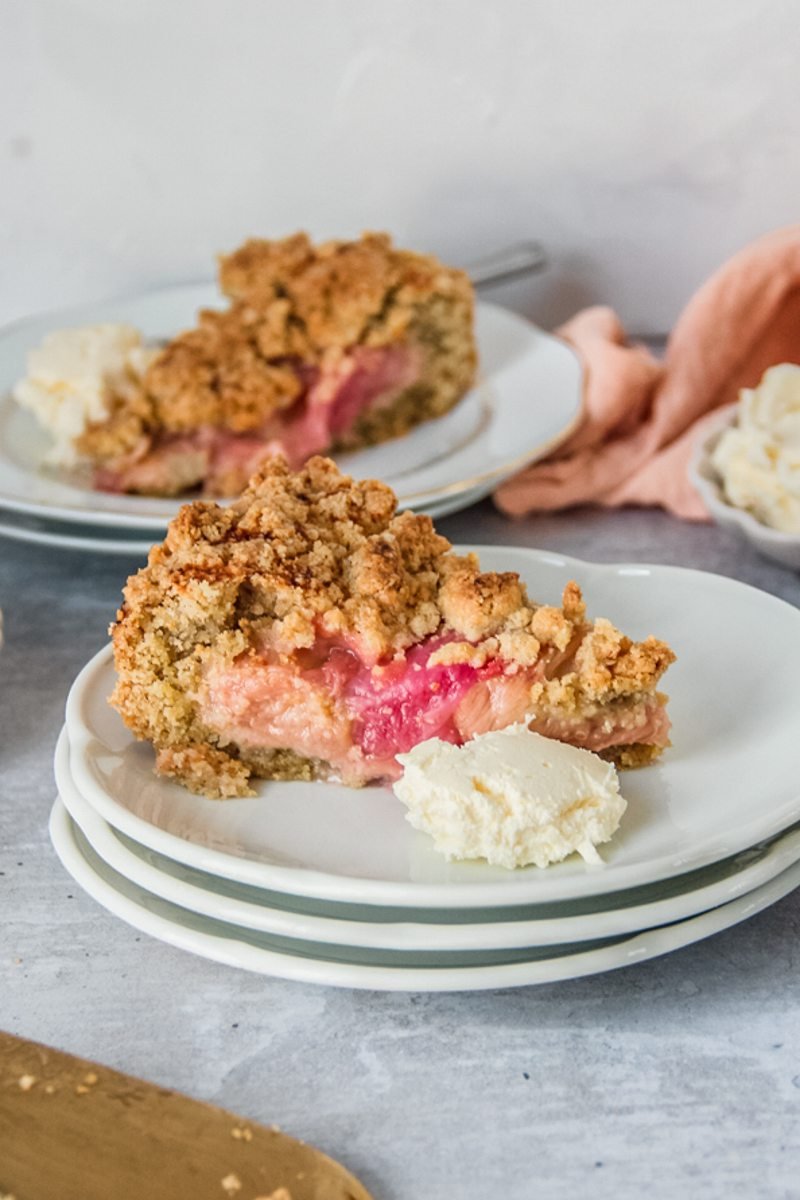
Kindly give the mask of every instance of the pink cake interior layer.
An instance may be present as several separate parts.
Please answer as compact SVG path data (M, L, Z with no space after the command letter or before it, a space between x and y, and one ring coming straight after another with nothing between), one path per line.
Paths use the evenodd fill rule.
M264 458L282 452L294 470L314 454L325 451L352 426L363 412L389 406L401 391L419 379L421 367L420 354L415 347L406 345L390 347L358 347L343 356L337 364L320 369L296 366L304 385L303 394L289 409L273 417L256 433L238 434L208 425L186 434L166 434L143 444L125 464L97 469L94 483L99 490L114 492L135 491L154 492L174 490L174 480L181 480L187 489L203 481L208 492L218 493L233 474L242 480L242 486Z
M498 659L478 668L465 663L428 665L429 657L446 639L431 639L412 648L402 659L368 668L352 649L338 645L322 645L287 664L268 654L245 654L232 663L210 662L206 671L200 704L202 721L229 742L252 748L285 748L328 763L343 782L355 784L399 777L401 770L395 756L434 736L459 745L476 735L520 721L530 710L530 686L544 675L544 664L517 670ZM580 720L549 717L536 721L532 727L544 734L594 751L639 741L665 745L670 723L654 696L617 712Z

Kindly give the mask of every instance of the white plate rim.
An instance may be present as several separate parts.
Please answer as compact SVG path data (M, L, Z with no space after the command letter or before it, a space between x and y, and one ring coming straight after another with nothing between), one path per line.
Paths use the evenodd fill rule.
M139 555L145 560L153 544L152 540L143 540L102 537L92 537L88 529L86 534L66 534L56 528L51 531L31 529L0 516L0 538L34 545L60 549L111 555Z
M169 904L147 893L148 907L130 900L97 874L78 849L64 805L57 799L50 815L50 838L62 865L84 891L109 912L153 938L218 963L297 982L380 991L473 991L560 982L634 964L687 946L748 919L783 898L800 885L800 862L795 864L773 880L731 902L684 921L641 932L609 946L548 959L489 966L436 968L371 966L291 955L253 946L226 933L223 925L214 921L210 932L186 928L156 910Z
M0 538L23 543L66 550L118 556L125 555L135 555L145 559L155 543L161 540L161 534L153 533L147 537L114 537L108 535L117 527L107 526L93 527L87 524L78 523L79 532L64 532L76 528L67 522L54 521L51 528L33 529L24 524L25 519L35 519L45 526L49 519L41 517L31 518L29 514L15 514L8 510L0 510ZM423 510L434 519L438 519L450 513L483 500L491 489L477 488L456 496L432 503Z
M439 924L408 921L392 923L298 913L223 895L168 874L128 849L110 826L84 800L71 777L67 733L63 728L56 748L55 777L61 802L97 855L120 874L147 891L188 910L250 929L297 939L393 950L486 950L581 942L626 935L691 917L728 902L761 886L800 860L800 828L792 829L771 844L755 862L731 869L731 873L715 883L695 888L673 897L627 907L575 916L503 920L503 909L494 910L498 918L492 922Z
M207 872L278 891L348 902L421 907L474 907L507 906L510 902L506 883L482 884L476 900L476 884L408 883L341 876L238 858L185 840L160 829L127 810L105 791L90 769L93 735L83 722L81 710L96 673L105 669L111 659L111 646L106 646L85 665L69 692L66 709L66 724L72 752L72 773L81 794L105 820L141 844ZM669 854L652 861L615 866L613 873L588 872L566 880L554 875L548 883L549 900L570 899L627 888L682 874L735 854L786 829L800 818L800 788L791 801L738 827L736 832L706 843L689 854ZM762 604L791 612L800 620L799 611L775 596L728 577L688 568L650 564L592 564L552 553L505 546L500 550L512 560L516 555L572 571L586 582L594 572L675 575L711 582L714 586L742 590L752 594ZM515 887L515 905L541 899L541 893L527 895L522 880ZM485 555L488 547L458 546L457 553L475 549Z
M526 465L549 454L579 426L585 407L586 371L582 358L571 344L558 335L547 332L512 310L484 300L477 300L476 319L482 313L495 320L504 320L526 331L532 343L537 340L555 346L572 360L576 372L576 387L567 418L552 436L543 438L540 434L524 452L512 455L488 470L478 470L433 487L405 492L400 485L396 488L399 506L422 510L438 501L448 502L450 512L463 494L483 488L487 491ZM0 459L0 509L78 523L163 531L176 514L180 501L169 503L163 511L135 512L132 507L143 498L127 497L132 510L106 511L91 506L88 491L83 502L55 504L44 501L28 500L3 488L3 463ZM202 296L206 305L214 299L213 285L196 283L169 285L49 313L33 315L0 327L0 354L4 339L27 329L40 330L40 335L49 329L100 319L97 313L107 307L147 304L172 298ZM491 395L490 376L478 380L473 390ZM0 414L5 414L15 402L7 394L0 398ZM225 298L216 292L216 302ZM458 452L445 456L452 460ZM76 496L84 494L76 488Z

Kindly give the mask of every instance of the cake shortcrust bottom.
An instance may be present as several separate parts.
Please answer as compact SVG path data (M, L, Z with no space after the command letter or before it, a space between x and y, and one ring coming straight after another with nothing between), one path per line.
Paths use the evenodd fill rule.
M189 745L169 747L157 752L156 771L161 775L173 778L184 784L193 792L215 799L222 799L253 796L256 792L248 785L251 778L287 781L312 781L325 779L328 775L327 765L319 760L301 755L289 749L270 749L233 753L205 744L194 743Z
M330 779L330 766L319 759L304 756L288 749L242 750L225 751L208 744L194 744L186 746L170 747L157 754L157 770L159 774L177 779L192 791L214 799L223 799L252 796L256 794L249 784L251 778L279 781L314 781ZM648 743L635 743L629 745L612 747L599 752L599 757L614 764L619 769L634 769L652 764L663 752L666 747Z
M630 745L613 747L599 751L599 756L605 760L612 762L618 769L634 769L652 764L664 751L670 743L666 746L644 743L635 743Z

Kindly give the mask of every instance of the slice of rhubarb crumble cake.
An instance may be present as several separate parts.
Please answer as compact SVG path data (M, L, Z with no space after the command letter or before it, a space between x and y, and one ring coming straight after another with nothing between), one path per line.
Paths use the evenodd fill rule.
M370 233L353 242L335 241L316 246L302 233L277 241L251 240L220 261L220 285L230 304L224 311L201 311L196 327L178 335L156 353L144 347L137 331L125 326L106 326L55 333L30 357L28 377L17 386L15 396L62 440L69 431L63 462L90 464L99 490L169 496L200 488L209 496L235 496L266 457L283 454L294 468L321 451L352 449L401 435L420 422L445 414L466 392L475 378L474 295L468 276L428 256L395 248L387 235Z
M231 508L200 501L182 508L163 544L152 548L147 566L130 578L112 635L118 680L111 702L137 737L154 743L158 772L178 778L193 790L214 797L250 794L251 778L336 779L353 786L400 776L397 757L433 735L459 745L477 734L526 720L538 733L595 751L625 767L649 763L668 745L669 719L657 683L675 655L654 636L634 643L605 619L588 622L579 587L569 582L560 608L531 601L517 573L482 573L475 554L457 555L426 516L396 511L396 499L388 485L345 477L330 460L315 456L296 474L279 458L265 464Z

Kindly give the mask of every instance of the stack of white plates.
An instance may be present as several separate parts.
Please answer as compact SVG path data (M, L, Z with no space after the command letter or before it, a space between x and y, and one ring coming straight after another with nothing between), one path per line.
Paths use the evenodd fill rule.
M476 502L523 465L548 453L574 429L581 412L583 375L580 362L568 345L507 310L481 302L476 308L476 328L482 381L446 416L418 427L402 438L339 458L341 467L356 476L381 478L395 489L400 508L409 508L438 517ZM168 288L131 299L57 313L19 323L0 332L0 428L0 536L72 549L145 557L152 543L161 539L181 502L94 492L83 477L46 467L47 439L28 412L21 410L11 398L11 388L25 375L27 355L52 330L105 322L127 322L139 328L149 340L162 340L193 324L198 309L218 306L222 297L211 284Z
M608 615L635 637L654 632L670 641L680 657L668 676L674 745L656 766L621 776L629 808L599 867L574 858L547 869L504 870L481 863L448 863L405 821L403 807L385 787L352 790L326 783L264 783L256 798L212 803L154 775L151 748L135 742L106 701L114 682L109 648L92 659L73 686L55 761L59 794L50 827L62 863L94 898L128 923L162 940L219 962L294 980L378 989L447 990L504 987L560 980L631 964L704 938L760 911L800 884L800 740L797 736L797 682L800 677L800 612L773 597L726 578L670 567L596 566L533 551L482 548L480 555L485 569L518 569L535 597L551 603L571 577L582 582L592 613Z
M518 570L538 600L556 601L567 579L579 578L594 612L607 614L635 637L653 631L670 641L680 657L668 675L674 745L656 766L621 776L629 807L600 867L574 858L545 870L504 871L479 863L445 863L425 836L410 828L392 792L380 786L356 791L330 784L262 784L257 798L213 803L153 774L150 746L136 744L106 701L114 681L109 647L90 661L73 686L55 761L59 793L52 820L53 843L68 871L100 903L140 930L210 959L285 978L374 989L457 990L548 982L623 966L678 948L748 918L800 884L800 743L795 734L800 667L800 612L771 596L722 577L662 566L596 566L533 551L480 549L487 570Z

